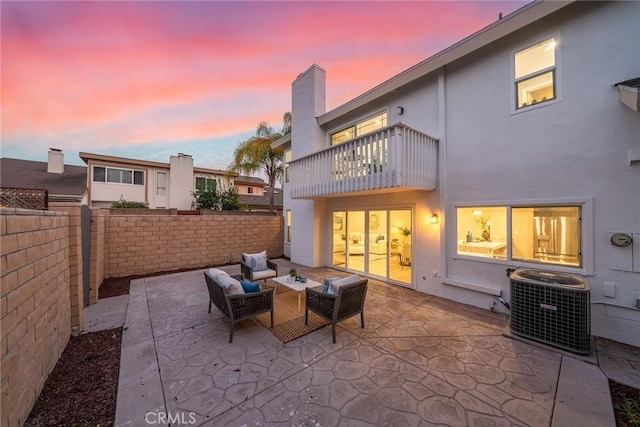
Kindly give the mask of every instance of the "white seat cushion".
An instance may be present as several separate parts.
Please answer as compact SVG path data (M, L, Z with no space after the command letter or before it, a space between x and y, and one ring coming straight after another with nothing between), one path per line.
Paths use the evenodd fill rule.
M344 285L354 283L360 280L360 278L357 274L353 274L353 275L337 280L334 281L330 283L328 293L329 294L337 295L339 291L339 288Z
M259 253L249 254L243 254L244 262L248 264L254 271L260 271L267 270L267 258L266 251L263 251Z
M230 275L226 272L222 270L214 268L210 268L208 271L208 272L212 277L217 278L220 276L228 276Z
M222 286L224 288L225 294L229 295L236 294L244 294L244 290L241 285L239 281L232 277L227 275L219 275L216 279Z
M267 270L257 271L253 271L253 280L258 280L272 277L276 277L276 271L271 269L265 269Z

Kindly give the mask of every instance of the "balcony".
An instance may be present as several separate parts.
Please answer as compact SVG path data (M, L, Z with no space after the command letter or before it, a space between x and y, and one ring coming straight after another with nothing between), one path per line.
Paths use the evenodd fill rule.
M291 193L291 197L296 199L319 198L358 192L380 192L386 190L416 189L421 190L435 190L437 181L437 160L438 140L401 124L396 124L290 162L289 166Z

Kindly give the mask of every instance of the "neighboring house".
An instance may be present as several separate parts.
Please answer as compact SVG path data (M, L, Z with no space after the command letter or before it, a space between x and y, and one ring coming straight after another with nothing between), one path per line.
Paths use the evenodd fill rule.
M65 165L63 152L52 148L48 153L48 162L44 162L6 158L0 158L0 186L4 188L27 189L38 189L48 191L49 208L61 205L76 205L80 206L87 203L86 167L82 166Z
M640 169L640 123L637 79L640 75L640 2L554 2L542 1L524 7L329 112L325 110L325 71L315 64L295 79L292 86L292 133L273 144L284 146L287 165L284 189L285 253L294 262L309 266L328 266L377 278L426 293L488 309L505 310L495 296L510 300L510 284L506 269L522 267L569 273L586 278L591 288L591 333L640 347ZM610 238L618 232L634 238L629 246L615 246Z
M194 167L192 156L180 153L176 156L170 156L170 163L165 163L117 157L105 155L88 153L80 153L80 157L87 164L89 172L87 182L91 207L109 207L115 202L122 198L127 201L136 202L148 202L149 208L158 209L170 209L188 210L194 208L194 201L193 192L198 187L206 188L215 182L219 189L233 184L233 179L237 174L227 171Z
M269 212L269 207L270 203L268 190L267 184L263 179L257 177L239 176L234 179L234 185L238 191L239 196L241 201L247 205L247 210L251 212ZM275 195L274 200L274 204L275 212L281 214L282 212L282 192L277 187L274 191Z
M261 196L265 194L265 186L267 185L263 179L256 177L242 176L238 176L234 178L234 185L238 191L238 195L244 195Z

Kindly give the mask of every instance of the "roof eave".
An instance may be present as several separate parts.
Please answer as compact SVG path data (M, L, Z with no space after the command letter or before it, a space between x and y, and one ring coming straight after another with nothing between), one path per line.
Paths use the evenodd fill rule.
M460 58L561 9L574 2L576 0L557 1L541 0L526 5L516 11L489 25L421 62L393 77L361 95L334 109L318 117L318 124L322 126L334 120L400 88Z
M273 149L286 145L286 144L291 142L291 135L290 133L285 135L277 140L271 143L271 148Z

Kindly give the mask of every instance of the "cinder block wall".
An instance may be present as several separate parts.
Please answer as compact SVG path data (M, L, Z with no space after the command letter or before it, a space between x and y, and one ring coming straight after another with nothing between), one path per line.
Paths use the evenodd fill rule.
M186 216L110 215L107 210L101 210L105 223L104 278L147 274L156 272L223 264L231 262L239 262L241 253L266 250L269 257L278 257L283 255L283 216L218 212L206 215Z
M71 326L77 326L79 331L83 331L83 274L82 251L81 212L81 208L75 204L71 204L59 202L50 202L49 210L59 212L65 212L69 214L69 259L70 279L69 283L70 289L71 319Z
M69 251L69 214L58 212L0 208L0 391L1 395L0 414L1 426L22 426L37 399L49 374L53 369L70 338L71 324Z
M106 226L109 214L109 210L97 209L91 209L92 223L91 222L90 276L90 287L89 304L96 304L98 301L98 290L105 277L106 235Z

